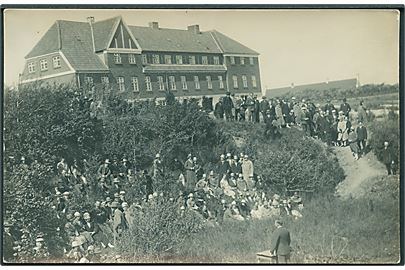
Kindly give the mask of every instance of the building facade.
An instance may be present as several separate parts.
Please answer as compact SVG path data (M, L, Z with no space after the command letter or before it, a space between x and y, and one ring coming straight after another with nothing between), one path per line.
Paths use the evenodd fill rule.
M148 23L150 27L128 26L120 16L95 23L94 18L89 17L88 22L56 21L26 57L26 64L21 77L21 83L44 82L72 83L92 94L97 95L112 91L130 100L150 98L160 98L165 96L165 91L169 90L177 97L222 96L228 91L237 94L261 93L261 86L258 53L234 40L215 30L202 32L197 25L188 26L187 30L160 28L157 22Z

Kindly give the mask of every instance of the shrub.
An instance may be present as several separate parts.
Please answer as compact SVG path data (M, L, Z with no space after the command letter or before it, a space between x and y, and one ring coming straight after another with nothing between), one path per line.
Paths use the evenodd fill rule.
M163 197L158 197L144 205L144 209L141 211L137 209L132 209L131 213L135 222L131 228L124 232L118 243L119 253L128 258L137 258L145 256L152 258L154 257L158 258L165 255L175 252L184 242L189 236L199 231L202 227L202 218L193 211L189 210L184 211L184 216L180 217L179 208L178 204L170 201Z
M400 137L399 120L390 120L384 119L386 120L373 122L369 128L371 132L371 137L369 140L369 144L375 154L380 161L382 160L381 154L384 147L384 142L388 141L395 155L395 159L399 164L400 158Z

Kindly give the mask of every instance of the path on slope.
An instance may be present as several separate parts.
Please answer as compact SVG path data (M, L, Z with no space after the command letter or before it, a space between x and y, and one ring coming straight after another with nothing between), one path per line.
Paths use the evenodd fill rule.
M378 161L373 153L369 152L366 156L362 157L358 160L354 159L350 149L350 147L334 147L334 150L337 156L339 162L344 171L346 176L344 180L336 187L336 195L344 199L351 198L358 198L364 195L365 189L367 183L372 184L376 177L386 175L386 170L384 165Z

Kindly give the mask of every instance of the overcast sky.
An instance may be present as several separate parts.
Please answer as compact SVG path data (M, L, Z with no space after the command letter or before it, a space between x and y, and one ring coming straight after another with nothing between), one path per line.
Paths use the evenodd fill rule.
M399 13L391 10L118 10L7 10L4 17L5 23L4 59L5 71L5 83L9 85L18 81L18 74L22 72L25 63L24 58L54 22L56 20L86 21L86 16L95 16L95 21L121 15L128 25L146 26L150 21L158 21L160 27L186 29L187 25L199 24L202 31L215 29L251 48L260 53L260 60L262 87L273 88L288 86L292 83L296 85L331 80L354 78L359 73L361 83L397 83L399 62Z

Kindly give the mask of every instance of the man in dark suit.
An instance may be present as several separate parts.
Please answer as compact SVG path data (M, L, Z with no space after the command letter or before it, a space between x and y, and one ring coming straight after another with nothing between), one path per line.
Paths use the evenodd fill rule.
M366 127L364 126L363 125L361 121L359 121L358 126L356 129L357 137L357 143L362 155L365 155L366 149L367 131Z
M283 222L279 220L276 220L275 223L276 229L273 233L271 240L271 244L270 251L273 254L277 257L277 263L284 264L289 262L290 260L290 244L291 240L289 231L285 228L283 226Z
M381 155L382 161L385 165L389 176L390 175L392 174L394 175L396 174L396 170L395 157L393 151L389 145L389 144L386 140L384 143L384 147L381 152Z

